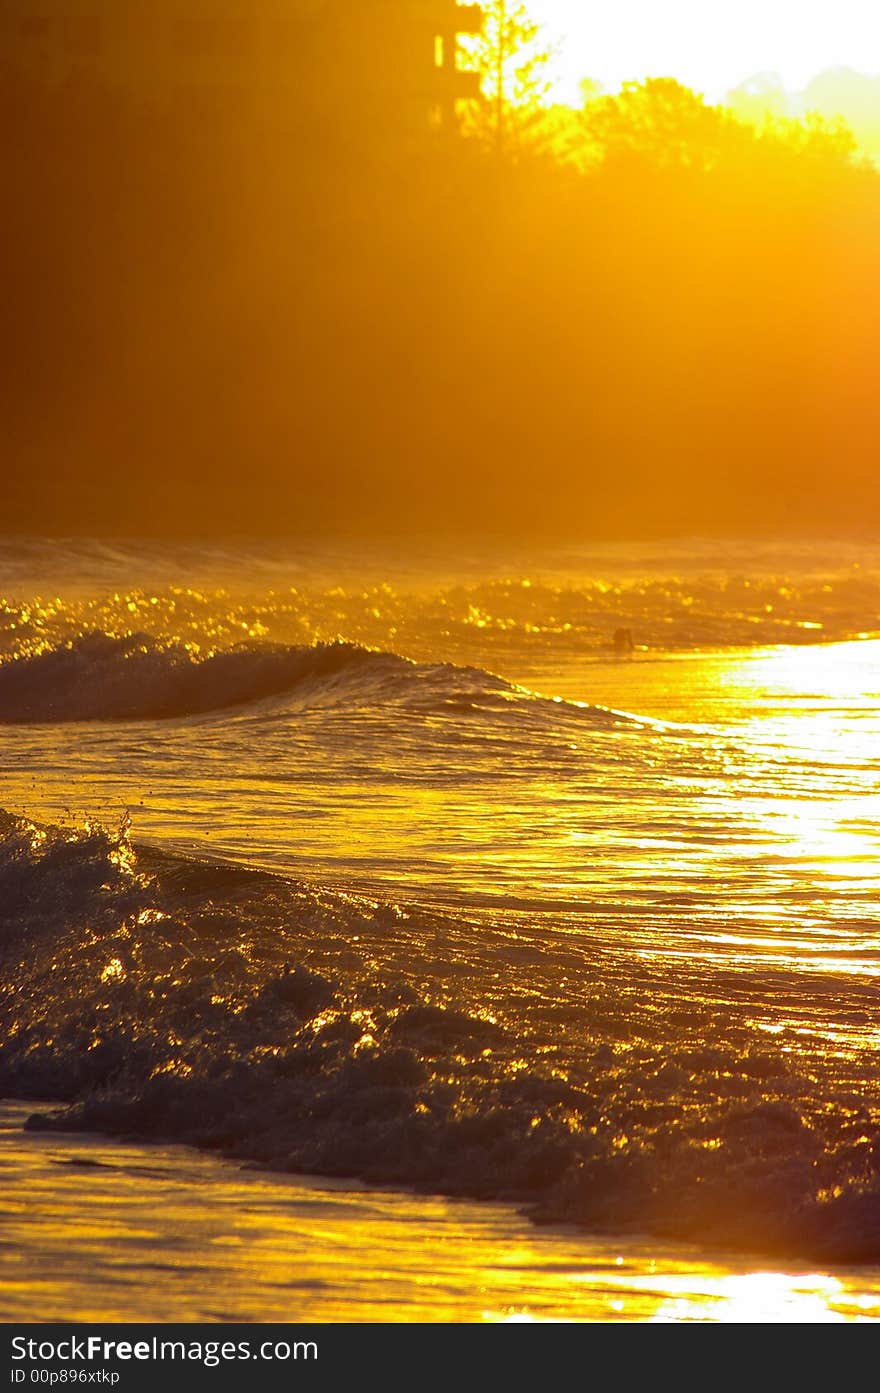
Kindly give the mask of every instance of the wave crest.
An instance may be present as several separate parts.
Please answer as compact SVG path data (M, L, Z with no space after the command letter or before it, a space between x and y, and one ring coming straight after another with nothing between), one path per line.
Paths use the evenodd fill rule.
M415 663L403 657L345 641L298 646L251 643L203 655L180 642L162 643L144 634L117 636L98 631L89 633L34 654L24 654L0 663L0 723L15 724L184 718L248 705L279 696L298 706L388 704L392 702L420 715L441 714L453 719L504 712L525 705L558 721L561 714L600 723L657 724L604 708L545 699L481 669L446 663Z
M344 642L298 647L279 645L245 645L201 656L180 643L161 643L143 634L119 637L95 631L33 655L19 656L0 665L0 722L25 723L171 718L189 716L246 704L296 689L308 682L332 683L373 666L403 665L404 660Z

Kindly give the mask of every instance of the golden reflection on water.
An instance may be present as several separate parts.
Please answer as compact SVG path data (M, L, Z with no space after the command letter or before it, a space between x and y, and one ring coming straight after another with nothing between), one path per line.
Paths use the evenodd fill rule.
M836 1277L821 1273L792 1274L772 1271L747 1272L701 1271L656 1273L656 1263L650 1262L646 1273L607 1278L604 1313L591 1318L600 1321L629 1321L647 1323L838 1323L863 1322L880 1318L880 1293L858 1292ZM512 1323L536 1319L532 1315L517 1313L499 1318ZM485 1319L500 1319L487 1311Z
M795 1273L778 1271L655 1239L594 1237L569 1229L535 1228L511 1207L374 1191L354 1183L319 1181L245 1171L181 1147L143 1146L91 1137L21 1133L27 1104L7 1103L0 1108L0 1175L7 1242L0 1249L0 1320L303 1320L328 1321L833 1322L880 1318L880 1268Z
M728 666L722 672L722 684L748 694L760 702L774 701L785 695L800 705L822 703L827 706L844 702L849 706L873 708L880 694L877 665L877 642L851 641L826 645L820 644L801 647L784 645L745 656L742 661Z
M864 1294L851 1299L843 1280L821 1273L792 1275L782 1272L762 1271L751 1273L710 1273L700 1278L698 1293L693 1291L693 1283L684 1279L664 1278L664 1295L652 1320L656 1322L707 1320L725 1323L829 1323L876 1318L880 1311L880 1295Z

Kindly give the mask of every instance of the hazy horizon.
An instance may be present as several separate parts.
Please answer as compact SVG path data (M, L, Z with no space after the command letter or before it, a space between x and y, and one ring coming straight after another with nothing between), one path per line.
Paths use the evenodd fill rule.
M181 36L174 1L123 17L105 0L96 25L34 29L24 0L19 24L2 30L4 208L11 278L9 328L4 348L5 528L20 533L119 535L473 533L527 538L868 534L876 527L876 233L880 180L841 131L796 122L762 125L762 111L788 101L770 82L746 84L733 117L678 82L657 78L590 101L560 130L546 127L546 66L535 65L515 6L506 6L505 83L496 91L498 3L485 4L485 32L458 40L482 70L482 89L434 39L428 9L412 0L388 0L383 27L339 0L316 7L294 0L254 12L231 0L230 24ZM451 20L474 26L474 10L460 9Z

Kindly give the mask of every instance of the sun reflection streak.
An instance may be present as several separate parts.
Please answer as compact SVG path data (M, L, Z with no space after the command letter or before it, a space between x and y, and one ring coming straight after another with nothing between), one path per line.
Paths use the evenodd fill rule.
M693 1286L693 1278L665 1279L667 1291L651 1321L656 1324L677 1321L709 1321L725 1323L841 1323L851 1320L868 1318L868 1311L876 1315L880 1308L880 1298L859 1314L846 1310L846 1288L838 1278L822 1274L789 1275L782 1272L759 1272L708 1276L701 1280L699 1293L685 1288Z
M569 1272L563 1281L572 1293L562 1319L594 1321L637 1321L645 1323L846 1323L880 1319L880 1292L867 1290L836 1275L820 1272L795 1274L770 1270L732 1271L710 1265L702 1267L698 1260L677 1270L658 1271L658 1260L644 1258L626 1261L619 1256L610 1268L601 1263L585 1272ZM541 1301L529 1301L524 1293L522 1303L505 1310L483 1310L482 1320L507 1323L532 1323L561 1319L546 1312Z

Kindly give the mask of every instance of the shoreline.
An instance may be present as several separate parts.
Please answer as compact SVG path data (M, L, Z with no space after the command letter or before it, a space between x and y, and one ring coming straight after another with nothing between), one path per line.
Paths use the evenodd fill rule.
M483 1208L501 1207L518 1216L526 1230L537 1232L567 1232L586 1246L609 1243L625 1246L632 1243L687 1249L706 1254L721 1253L727 1262L794 1268L806 1263L853 1272L876 1273L880 1283L880 1256L854 1257L823 1251L818 1247L776 1247L760 1242L740 1241L725 1228L717 1236L678 1231L671 1225L644 1226L632 1221L598 1226L552 1210L540 1195L530 1197L480 1193L463 1188L447 1190L404 1180L369 1179L355 1172L288 1169L271 1160L262 1160L212 1144L202 1144L171 1134L153 1133L133 1127L120 1129L88 1123L88 1100L28 1100L0 1094L0 1110L9 1105L33 1108L34 1112L23 1121L23 1133L58 1141L59 1145L85 1138L117 1145L149 1149L178 1149L271 1181L394 1196L419 1201L445 1203Z
M509 1205L421 1195L312 1176L292 1176L241 1167L182 1145L106 1140L93 1133L24 1132L19 1126L34 1100L0 1103L0 1168L6 1178L4 1205L14 1227L24 1225L20 1255L13 1240L0 1251L2 1320L171 1320L435 1321L840 1321L880 1319L880 1268L812 1271L797 1262L748 1262L743 1256L635 1234L592 1236L566 1226L537 1228ZM28 1276L17 1284L9 1267L14 1259Z

